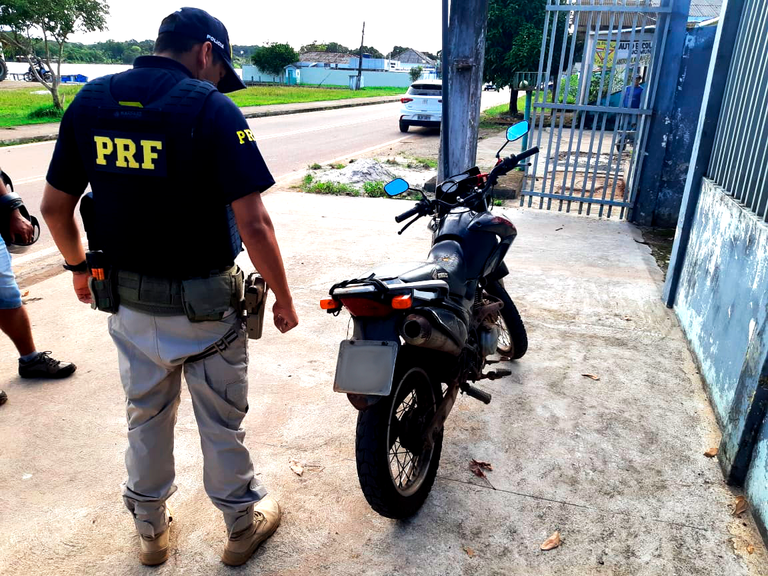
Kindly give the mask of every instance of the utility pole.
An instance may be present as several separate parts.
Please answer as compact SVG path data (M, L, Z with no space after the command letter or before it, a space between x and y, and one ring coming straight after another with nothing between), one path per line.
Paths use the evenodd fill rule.
M364 36L365 30L365 22L363 22L361 44L359 54L359 61L357 77L356 84L356 90L360 90L361 88L362 67L363 57Z
M475 165L479 123L488 10L488 0L443 0L442 76L443 88L443 108L441 138L441 148L438 181L466 170Z

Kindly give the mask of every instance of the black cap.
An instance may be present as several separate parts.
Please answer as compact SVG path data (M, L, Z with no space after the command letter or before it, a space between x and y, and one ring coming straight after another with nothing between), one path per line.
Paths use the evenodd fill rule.
M161 25L158 34L173 32L201 42L211 42L213 47L223 58L227 71L224 77L219 83L217 87L220 92L227 93L246 88L246 86L236 72L232 64L232 49L229 42L228 33L223 23L203 10L195 8L185 7L173 13L176 17L173 22Z

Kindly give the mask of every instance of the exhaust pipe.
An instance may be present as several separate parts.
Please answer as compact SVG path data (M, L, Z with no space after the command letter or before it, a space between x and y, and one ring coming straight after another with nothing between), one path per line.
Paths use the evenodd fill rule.
M455 356L460 354L461 348L450 338L442 332L434 328L427 318L416 314L412 314L405 318L402 329L402 334L405 342L411 345L423 347L448 353Z

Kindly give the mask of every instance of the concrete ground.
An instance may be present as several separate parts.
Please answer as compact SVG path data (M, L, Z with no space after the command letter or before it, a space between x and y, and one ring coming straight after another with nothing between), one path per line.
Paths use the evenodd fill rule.
M262 341L251 342L250 401L246 439L261 479L286 509L282 526L243 569L228 569L218 561L225 537L224 522L203 491L201 453L189 395L183 390L176 435L177 493L169 500L175 516L172 558L157 570L139 566L134 526L120 499L125 441L124 411L115 352L106 332L106 316L76 302L67 273L32 286L27 298L38 346L80 366L69 381L32 383L15 378L16 356L8 339L0 338L0 384L10 399L0 410L0 569L1 575L166 574L359 575L363 574L646 575L755 575L768 573L768 560L748 513L736 519L729 508L736 496L724 485L716 462L702 453L719 442L714 419L677 322L660 302L661 273L631 225L511 207L508 211L520 232L507 260L512 273L506 284L529 328L530 350L522 360L505 364L512 376L481 384L495 398L489 406L462 396L447 422L441 466L432 493L418 516L402 523L380 517L369 508L357 484L354 457L355 409L332 389L337 347L347 332L348 318L327 316L317 305L332 283L357 275L377 262L416 259L426 254L430 236L421 222L400 237L392 217L410 206L404 201L315 196L276 191L264 197L277 228L301 320L299 328L284 336L268 328ZM487 480L473 476L468 467L471 458L493 463ZM557 529L562 535L562 546L544 553L539 545ZM308 463L300 478L288 466L293 457Z

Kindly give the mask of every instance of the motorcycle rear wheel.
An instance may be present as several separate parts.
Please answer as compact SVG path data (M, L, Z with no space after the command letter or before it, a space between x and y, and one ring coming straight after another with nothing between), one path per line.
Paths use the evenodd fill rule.
M489 284L485 289L489 294L501 300L504 304L497 323L500 333L497 351L500 355L515 359L523 358L528 348L527 333L524 324L514 303L506 291L501 280Z
M358 417L356 439L356 456L358 477L361 488L370 506L378 513L388 518L399 519L410 517L418 511L426 499L435 480L442 448L442 432L438 437L431 449L424 450L419 446L424 429L428 426L442 399L442 388L438 382L433 381L426 370L411 362L399 360L391 395L381 399L378 403L359 413Z

